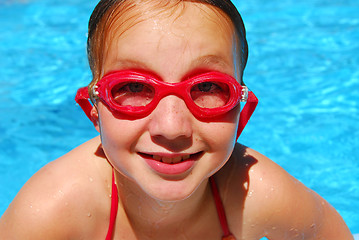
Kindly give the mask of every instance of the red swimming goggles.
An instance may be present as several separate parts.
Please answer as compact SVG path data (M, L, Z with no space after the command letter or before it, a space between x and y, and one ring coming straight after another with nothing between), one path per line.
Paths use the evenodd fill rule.
M113 113L120 113L137 118L141 118L147 116L154 110L161 99L169 95L175 95L183 99L186 105L193 115L200 119L209 119L224 114L231 110L241 102L247 102L240 115L237 137L238 138L256 107L258 101L253 92L249 92L247 86L241 86L232 76L218 72L210 72L198 75L179 83L169 83L161 81L151 75L141 72L127 70L112 72L106 75L93 87L93 94L99 98ZM91 119L90 113L92 106L89 100L88 87L83 87L78 90L75 100L81 107L89 118Z

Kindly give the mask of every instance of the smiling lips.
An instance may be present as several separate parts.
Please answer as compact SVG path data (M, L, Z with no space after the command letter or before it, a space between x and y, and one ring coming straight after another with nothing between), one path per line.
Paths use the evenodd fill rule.
M166 156L155 154L146 154L142 153L138 154L141 155L151 169L158 173L168 175L177 175L182 174L186 172L191 169L194 165L196 160L202 155L202 152L197 152L199 153L193 154L178 155L171 157L173 156Z

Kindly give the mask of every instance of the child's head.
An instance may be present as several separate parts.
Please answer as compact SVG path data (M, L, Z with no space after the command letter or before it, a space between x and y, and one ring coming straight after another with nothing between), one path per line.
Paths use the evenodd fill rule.
M186 198L207 178L220 169L231 156L237 137L256 106L256 98L237 82L241 80L247 57L247 47L242 21L236 9L230 2L220 1L182 1L128 0L126 1L101 1L91 16L88 46L89 58L94 77L89 93L97 96L96 107L92 107L87 101L88 95L82 89L77 99L100 133L102 148L112 166L139 186L148 194L159 199L173 200ZM239 101L246 101L248 96L248 100L241 114L241 122L239 114L240 110ZM219 7L225 10L228 14L224 13Z
M176 11L184 7L186 3L199 3L211 6L217 13L220 18L228 18L235 29L237 39L233 51L237 51L237 59L233 60L239 62L235 74L238 81L243 84L242 78L244 69L246 65L248 54L248 49L245 30L241 16L231 1L227 0L172 0L157 1L147 0L101 0L96 7L92 14L89 22L88 43L87 47L89 64L93 75L93 80L90 85L90 89L104 74L103 64L107 54L110 45L114 38L114 32L118 30L113 28L116 21L122 22L116 26L122 28L122 33L146 18L152 17L158 14L169 15L176 13ZM91 99L93 99L92 91L89 91Z

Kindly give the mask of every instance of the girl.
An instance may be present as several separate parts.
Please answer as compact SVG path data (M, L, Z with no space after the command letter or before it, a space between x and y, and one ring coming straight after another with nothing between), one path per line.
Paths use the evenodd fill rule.
M281 168L263 155L235 142L258 102L256 96L245 87L242 78L247 59L247 46L244 27L240 15L230 1L213 1L101 0L94 11L89 22L88 55L93 78L88 88L80 89L76 99L101 135L89 141L49 164L32 177L19 193L3 216L0 223L0 239L246 239L259 239L265 236L269 239L352 239L351 234L340 216L325 200L293 178ZM247 102L240 114L240 101ZM89 97L94 105L88 102Z

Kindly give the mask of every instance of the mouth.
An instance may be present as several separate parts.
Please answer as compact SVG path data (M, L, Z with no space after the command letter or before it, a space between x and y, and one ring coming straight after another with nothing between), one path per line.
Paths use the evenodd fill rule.
M153 171L162 175L171 176L177 176L185 174L190 172L192 168L196 165L196 161L205 153L203 151L192 154L186 154L160 153L138 153L145 161L147 164Z
M191 154L156 154L140 153L138 154L145 158L150 159L156 160L156 161L169 164L173 164L180 163L186 161L194 161L200 158L203 153L202 151L197 153Z

